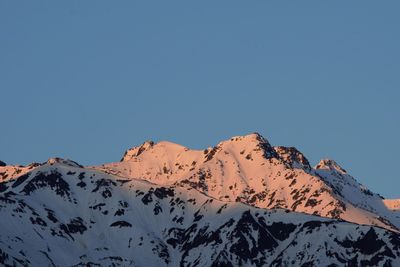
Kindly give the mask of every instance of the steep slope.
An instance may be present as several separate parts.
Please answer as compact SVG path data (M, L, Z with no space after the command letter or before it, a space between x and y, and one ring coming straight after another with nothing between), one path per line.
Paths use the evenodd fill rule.
M334 161L325 159L320 161L315 167L315 173L321 177L329 185L343 198L348 202L357 207L378 215L380 220L385 222L388 224L393 224L396 228L400 228L400 214L398 211L398 205L395 204L400 202L399 200L386 200L378 194L374 193L358 182Z
M214 199L192 188L183 188L179 185L163 186L139 180L123 178L83 167L73 162L58 159L41 165L24 174L1 183L0 204L0 263L6 266L233 266L400 266L400 234L381 228L365 226L278 209L270 210L253 207L237 202L226 202Z
M204 151L192 150L182 146L168 142L156 143L149 141L138 147L134 147L126 152L120 162L107 164L92 168L123 177L146 180L159 185L175 185L186 188L194 188L213 198L223 201L245 203L256 207L273 209L280 208L331 218L336 218L360 224L374 225L397 231L400 226L400 221L396 213L386 207L380 197L363 188L348 175L341 175L334 170L328 168L328 161L324 161L313 169L304 155L293 147L274 147L260 135L256 133L245 136L240 136L232 138ZM339 185L343 183L344 187Z

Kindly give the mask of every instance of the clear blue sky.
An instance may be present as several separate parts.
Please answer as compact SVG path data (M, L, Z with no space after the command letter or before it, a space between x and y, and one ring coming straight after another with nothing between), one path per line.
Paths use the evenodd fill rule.
M119 160L125 150L148 139L173 141L193 148L205 148L230 137L258 131L274 145L297 146L313 164L326 157L335 159L362 183L386 197L400 197L399 151L400 121L400 1L125 1L97 1L0 1L0 159L11 164L25 164L55 156L70 158L85 164L97 164Z

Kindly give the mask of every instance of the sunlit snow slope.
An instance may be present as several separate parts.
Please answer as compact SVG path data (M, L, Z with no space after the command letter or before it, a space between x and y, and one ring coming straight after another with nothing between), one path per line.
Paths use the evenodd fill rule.
M378 195L365 188L332 160L323 160L313 169L303 154L293 147L274 147L258 133L245 136L234 137L202 151L194 150L169 142L154 143L150 141L127 151L120 162L102 165L94 168L120 176L146 180L159 185L178 185L182 187L192 187L211 197L224 201L240 202L262 208L280 208L332 218L336 218L360 224L374 225L394 230L398 230L400 226L400 214L395 211Z

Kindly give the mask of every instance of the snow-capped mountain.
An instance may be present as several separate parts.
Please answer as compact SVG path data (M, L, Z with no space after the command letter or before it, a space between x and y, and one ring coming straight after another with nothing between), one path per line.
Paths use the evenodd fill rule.
M233 138L203 151L196 151L168 142L155 143L150 141L127 151L120 162L88 167L83 166L73 161L57 158L24 167L0 164L0 264L6 266L400 266L399 200L384 200L358 183L332 160L323 160L313 169L303 154L294 148L273 147L257 133Z
M388 208L382 198L378 195L373 193L358 183L337 164L332 160L323 160L313 169L303 154L293 147L274 147L258 133L245 136L234 137L215 146L202 151L191 150L185 147L167 142L156 143L149 141L127 151L120 162L102 165L96 168L119 176L146 180L159 185L178 185L182 187L192 187L211 197L224 201L242 202L256 207L273 209L280 208L326 217L340 219L360 224L374 225L393 230L399 230L400 224L400 214Z

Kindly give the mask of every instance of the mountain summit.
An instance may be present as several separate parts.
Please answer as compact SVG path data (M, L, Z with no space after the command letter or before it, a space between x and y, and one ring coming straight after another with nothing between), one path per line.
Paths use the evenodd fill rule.
M193 188L220 201L240 202L260 208L274 209L279 208L331 218L340 219L360 224L374 225L397 231L400 227L400 223L395 212L385 206L382 198L368 190L360 184L333 160L323 159L315 168L311 167L306 157L294 147L273 146L263 137L258 132L244 136L236 136L204 150L192 150L183 146L164 141L159 143L147 142L126 152L121 162L106 164L95 168L95 169L123 177L145 180L160 185L174 185L187 188ZM363 201L358 201L353 198L356 194ZM345 190L342 184L346 184Z
M126 151L120 161L96 166L83 166L72 160L53 158L44 163L25 166L0 165L0 264L8 266L188 266L400 266L400 200L386 200L360 184L333 160L323 160L313 168L306 157L294 147L273 146L257 132L244 136L236 136L203 150L194 150L166 141L159 142L147 141Z

